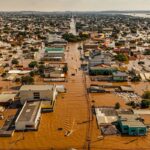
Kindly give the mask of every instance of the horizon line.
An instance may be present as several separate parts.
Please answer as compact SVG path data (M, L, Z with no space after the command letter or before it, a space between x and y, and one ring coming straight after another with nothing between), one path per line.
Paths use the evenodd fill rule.
M75 10L77 11L73 10L75 11L69 10L59 10L61 11L57 10L49 11L35 10L9 10L11 11L7 10L0 10L0 12L47 12L45 13L50 12L136 12L134 11L143 12L150 12L150 10L140 10L136 9L138 10L82 10L84 11L80 10Z

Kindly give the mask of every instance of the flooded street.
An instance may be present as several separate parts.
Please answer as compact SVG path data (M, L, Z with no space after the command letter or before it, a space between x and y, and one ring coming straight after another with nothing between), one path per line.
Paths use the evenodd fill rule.
M120 102L121 106L125 109L127 107L122 99L112 94L87 94L87 88L91 83L89 77L84 74L82 70L79 69L81 65L80 56L80 52L78 49L79 43L69 43L67 47L66 57L66 61L68 64L68 82L56 84L63 84L66 86L67 92L58 96L53 113L46 113L41 115L41 119L38 132L15 132L12 138L0 138L0 150L21 150L25 149L30 150L48 150L52 149L61 150L66 150L72 148L80 150L88 149L95 150L149 150L150 146L150 136L138 137L123 137L115 135L116 136L106 136L102 141L98 138L101 134L96 122L96 119L94 115L92 117L91 106L93 103L97 106L114 106L115 102ZM72 18L70 26L71 27L70 32L75 35L78 33L76 33L75 22L73 18ZM139 85L134 84L135 91L140 93L142 89L142 85L147 86L143 83ZM64 135L69 131L72 133L68 136ZM105 82L100 84L106 84Z
M72 16L70 26L70 33L75 34L73 35L77 35L75 23L75 20Z
M22 149L23 146L25 150L26 149L48 149L52 148L59 149L66 149L70 148L85 149L87 144L87 137L89 124L88 121L88 108L86 96L85 97L86 91L85 86L83 80L83 72L79 70L81 64L80 59L80 54L78 50L78 44L68 44L69 50L66 57L68 65L69 71L68 77L68 81L65 85L67 89L67 93L59 96L56 102L55 109L54 113L42 114L41 121L38 132L27 132L23 133L19 132L15 132L14 136L11 138L0 138L0 149L4 150L5 149ZM71 136L65 137L65 133L71 130L72 132ZM71 31L75 34L75 27L71 25L72 26ZM62 128L62 131L58 130L58 128ZM74 72L75 76L71 76Z

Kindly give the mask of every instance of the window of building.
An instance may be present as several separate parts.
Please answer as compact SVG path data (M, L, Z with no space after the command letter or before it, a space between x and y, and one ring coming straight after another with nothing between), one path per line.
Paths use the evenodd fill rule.
M142 128L140 131L139 129L139 133L142 134L145 132Z
M27 125L24 127L29 128L34 128L34 125Z
M131 133L135 133L136 131L137 130L133 129L132 128Z
M124 130L128 130L128 127L124 127Z
M40 93L38 92L34 92L33 95L34 99L40 99Z

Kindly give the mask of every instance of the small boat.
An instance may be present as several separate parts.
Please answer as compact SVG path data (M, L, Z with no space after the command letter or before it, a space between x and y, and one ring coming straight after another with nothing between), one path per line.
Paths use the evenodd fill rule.
M67 136L67 137L71 135L73 132L73 130L69 131L66 131L65 136Z

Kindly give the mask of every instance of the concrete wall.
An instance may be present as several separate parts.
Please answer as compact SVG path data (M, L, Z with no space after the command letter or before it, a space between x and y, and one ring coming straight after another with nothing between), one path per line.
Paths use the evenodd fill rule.
M28 130L36 130L38 124L40 119L41 113L41 107L40 107L37 113L36 117L34 121L30 120L32 121L20 121L18 120L20 115L18 117L16 121L15 122L15 127L16 131L22 131L27 129ZM26 125L31 125L34 127L32 128L27 128Z
M33 91L30 90L28 91L20 91L20 100L22 104L26 101L33 100L34 100L34 92L39 92L40 94L40 99L43 100L53 100L54 99L53 96L53 91L46 90L42 91L37 91L31 90Z
M146 126L145 128L143 127L131 127L133 128L129 128L129 135L146 135Z

